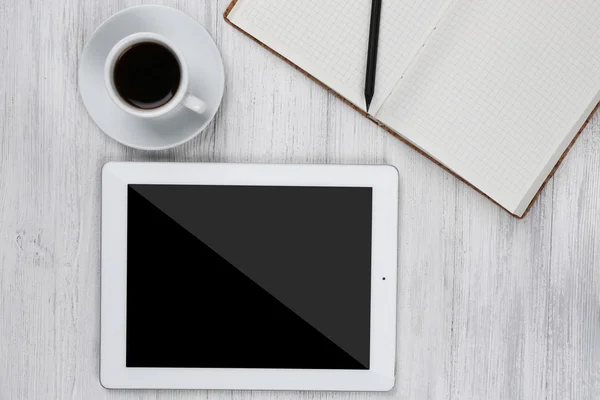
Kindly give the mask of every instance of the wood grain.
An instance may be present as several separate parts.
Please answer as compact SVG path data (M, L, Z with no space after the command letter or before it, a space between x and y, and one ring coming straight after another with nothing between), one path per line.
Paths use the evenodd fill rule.
M228 1L162 1L198 19L214 37L224 57L227 78L224 102L214 122L198 138L176 149L150 153L125 148L103 135L87 115L76 89L77 58L94 29L113 13L143 1L109 0L102 2L44 0L36 2L0 1L0 162L0 399L326 399L599 399L600 395L600 119L594 117L526 218L518 221L415 151L395 139L289 66L222 21ZM98 382L100 168L107 160L211 161L353 163L393 163L401 175L397 387L389 393L332 393L196 391L107 391Z

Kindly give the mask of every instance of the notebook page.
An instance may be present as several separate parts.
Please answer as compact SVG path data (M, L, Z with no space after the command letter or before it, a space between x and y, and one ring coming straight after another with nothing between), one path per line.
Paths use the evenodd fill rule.
M549 172L600 98L600 2L596 0L458 0L440 21L424 47L398 84L376 117L515 214L522 215Z
M239 0L229 15L230 21L316 78L361 109L365 110L364 89L371 5L371 0ZM373 115L377 111L419 49L448 4L448 0L383 0L378 53L376 88L370 111Z

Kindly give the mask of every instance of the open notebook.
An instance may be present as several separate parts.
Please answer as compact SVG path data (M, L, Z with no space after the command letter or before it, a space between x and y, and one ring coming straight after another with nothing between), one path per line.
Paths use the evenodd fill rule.
M544 183L551 174L600 100L600 0L567 0L383 0L376 91L368 116L466 181L517 217L522 217ZM296 66L364 113L364 85L371 0L237 0L230 5L225 16L228 21Z

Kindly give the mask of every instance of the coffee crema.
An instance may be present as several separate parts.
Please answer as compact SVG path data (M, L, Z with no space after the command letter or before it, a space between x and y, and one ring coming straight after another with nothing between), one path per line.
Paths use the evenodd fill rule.
M162 44L154 42L142 42L134 45L124 50L115 63L113 75L114 83L117 92L124 101L136 108L146 110L158 108L168 103L176 94L180 84L181 76L181 68L175 54Z

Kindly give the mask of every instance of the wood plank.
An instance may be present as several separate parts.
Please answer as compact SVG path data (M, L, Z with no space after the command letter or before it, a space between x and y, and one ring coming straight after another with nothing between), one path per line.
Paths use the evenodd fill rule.
M400 232L399 255L399 289L397 385L395 389L397 397L409 399L449 399L451 392L451 361L452 305L454 286L454 257L453 228L456 216L456 185L463 185L454 176L440 168L428 159L388 134L385 153L387 162L396 166L400 173Z
M546 377L546 345L548 292L552 207L551 191L544 191L525 220L516 220L467 188L461 185L457 191L457 213L452 241L455 245L454 261L455 269L452 333L452 398L486 398L537 399L545 397Z
M554 207L550 276L550 293L548 337L548 399L591 399L600 397L600 320L599 316L600 282L600 116L596 114L573 148L566 161L556 173L553 193Z
M150 153L125 148L102 133L88 117L77 91L77 58L95 28L114 12L144 2L140 0L111 0L103 3L49 0L41 2L1 2L0 7L0 52L11 57L0 57L0 227L0 398L12 399L252 399L446 399L450 398L521 399L588 399L600 397L600 321L597 310L600 299L600 118L596 115L526 219L520 222L413 150L393 138L333 96L223 22L221 15L229 1L162 0L199 20L215 38L223 54L227 76L225 100L214 121L199 137L176 149ZM98 384L99 328L100 168L107 160L338 163L389 163L399 168L401 183L397 387L390 393L331 393L210 391L107 391Z

